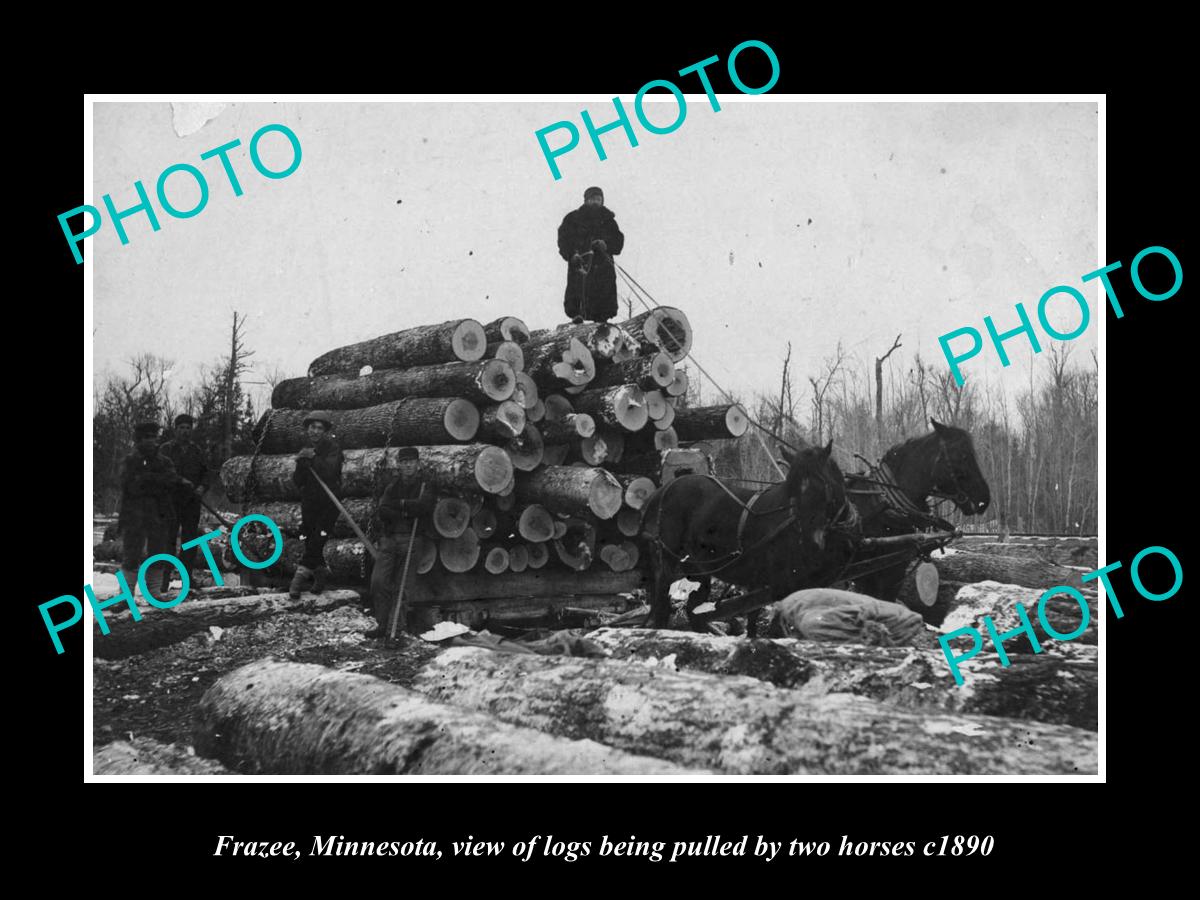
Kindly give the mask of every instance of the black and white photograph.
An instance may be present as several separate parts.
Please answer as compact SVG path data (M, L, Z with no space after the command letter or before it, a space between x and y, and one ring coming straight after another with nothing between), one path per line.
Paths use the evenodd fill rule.
M1103 239L1102 96L860 99L701 90L694 76L638 96L329 96L236 98L96 97L91 104L90 208L62 225L90 285L90 590L80 623L88 647L90 780L462 776L483 781L549 776L586 780L705 781L726 777L1101 780L1099 627L1108 603L1101 587L1103 318ZM1142 263L1146 285L1165 292L1172 267L1161 256Z

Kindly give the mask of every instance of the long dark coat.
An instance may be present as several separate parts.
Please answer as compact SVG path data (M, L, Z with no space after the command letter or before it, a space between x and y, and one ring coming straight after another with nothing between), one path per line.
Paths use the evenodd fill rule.
M558 230L558 252L568 265L568 277L564 300L564 309L568 317L581 316L590 321L607 321L617 315L616 274L612 258L623 250L624 237L617 225L613 211L605 207L595 207L584 204L566 215ZM594 249L592 243L601 239L607 244L607 252L595 250L590 270L586 275L570 263L574 253L583 254Z
M121 475L122 496L118 529L126 536L137 534L166 533L174 516L173 496L180 481L172 461L157 450L150 456L146 456L136 450L124 460Z

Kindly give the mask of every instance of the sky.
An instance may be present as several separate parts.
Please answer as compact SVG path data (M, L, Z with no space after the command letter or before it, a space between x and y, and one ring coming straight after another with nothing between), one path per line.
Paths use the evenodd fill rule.
M556 227L592 184L600 186L627 240L618 261L659 303L682 308L694 328L693 355L726 389L740 395L777 390L781 361L790 340L798 391L841 341L866 366L902 334L901 365L915 352L944 368L937 336L993 315L999 328L1015 327L1017 301L1035 318L1038 298L1055 284L1075 285L1090 299L1093 324L1070 345L1080 361L1096 346L1097 281L1085 289L1079 278L1100 266L1097 243L1097 112L1095 103L807 103L721 95L717 113L703 95L688 95L687 117L673 134L651 135L630 115L640 144L632 148L620 129L602 136L609 158L598 160L580 120L586 108L598 126L615 118L611 100L551 102L230 103L203 126L178 129L170 103L97 103L94 108L94 197L110 193L118 210L134 205L138 178L152 196L159 173L176 162L196 165L208 178L209 204L193 218L173 219L157 208L162 230L154 233L141 213L124 220L130 242L122 247L110 222L86 242L94 263L94 356L96 373L123 371L124 360L146 351L175 360L174 383L183 385L227 351L232 312L246 313L253 381L276 368L286 377L303 376L310 361L332 348L420 324L515 314L536 329L564 322L565 265L556 253ZM302 161L293 174L273 181L256 173L248 154L250 137L273 122L292 128L302 145ZM1015 389L1028 384L1031 355L1023 338L1008 344L1014 365L1004 370L991 350L964 365L964 374ZM564 119L581 129L581 145L557 159L564 177L555 181L534 136L537 130ZM235 198L217 160L201 161L200 154L236 138L242 145L229 154L245 193ZM265 164L282 169L292 158L286 139L275 132L260 144ZM199 191L186 175L172 175L167 195L179 209L193 206ZM1066 332L1079 322L1077 309L1059 298L1050 321ZM651 121L669 123L676 104L647 104Z

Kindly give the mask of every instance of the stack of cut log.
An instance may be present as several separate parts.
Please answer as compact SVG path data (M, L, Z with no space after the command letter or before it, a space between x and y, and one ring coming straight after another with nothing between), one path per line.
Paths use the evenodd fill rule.
M257 454L229 459L220 472L228 496L249 512L269 516L286 534L284 553L272 574L289 575L301 555L299 491L291 481L297 451L308 445L301 422L311 410L327 411L345 458L340 498L369 536L379 496L398 473L397 451L404 446L418 447L420 477L437 489L437 509L420 527L412 562L426 587L448 603L570 595L579 600L631 590L641 582L640 509L658 484L663 452L676 448L680 440L732 438L744 432L748 421L740 407L676 408L688 379L675 365L689 352L693 336L686 316L678 309L661 307L619 324L589 323L531 332L519 318L503 317L485 325L469 319L412 328L327 352L312 363L307 377L284 380L273 389L272 408L256 426ZM326 560L337 582L358 583L365 573L365 549L342 518L325 550Z

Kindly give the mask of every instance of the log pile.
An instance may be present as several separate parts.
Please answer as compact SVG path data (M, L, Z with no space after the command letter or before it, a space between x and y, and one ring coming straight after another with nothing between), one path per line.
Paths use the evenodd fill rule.
M746 431L746 412L734 405L684 410L679 401L687 380L677 365L689 352L693 336L686 315L674 308L661 307L621 323L587 323L534 332L512 315L484 324L468 319L418 326L329 351L312 361L306 377L284 380L273 389L272 406L255 427L256 452L227 460L220 473L228 496L247 513L262 513L278 523L286 539L282 556L266 575L285 579L301 559L299 490L292 483L296 452L308 445L302 422L313 409L326 412L345 457L339 499L372 541L382 532L375 515L380 495L398 474L398 449L409 445L419 449L419 476L435 488L440 500L431 521L423 523L413 551L418 574L430 574L430 590L416 589L409 598L414 605L473 604L502 599L484 585L492 579L510 580L521 587L501 590L505 600L533 601L551 595L586 605L608 594L620 609L618 595L640 584L640 565L648 555L639 541L641 507L660 483L664 453L686 440L734 438ZM342 517L324 551L335 583L362 584L369 574L369 553ZM240 536L248 555L264 558L273 550L269 536L246 530ZM562 584L586 571L587 585Z

